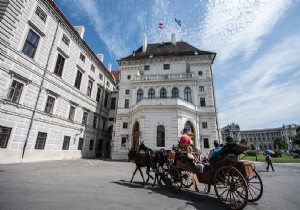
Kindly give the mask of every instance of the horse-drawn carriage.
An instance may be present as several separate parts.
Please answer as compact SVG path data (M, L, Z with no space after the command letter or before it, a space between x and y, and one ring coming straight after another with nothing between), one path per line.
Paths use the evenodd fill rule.
M184 181L182 174L186 171L197 176L198 181L207 185L207 189L206 193L209 193L212 186L213 186L217 197L228 209L242 209L246 206L248 201L257 201L262 197L263 191L263 185L260 177L255 168L254 164L249 161L238 161L238 156L248 149L247 145L231 143L232 144L227 144L205 164L205 170L201 173L190 160L186 156L186 155L179 150L176 151L174 161L168 168L167 174L168 180L167 184L171 187L172 191L179 191L181 188Z
M229 209L242 209L246 206L248 201L257 201L262 197L263 191L263 185L260 177L255 168L254 164L248 161L239 161L238 156L248 149L247 145L231 143L226 145L206 163L203 171L199 171L195 165L187 156L186 152L183 152L179 149L175 149L167 152L165 151L159 154L148 152L149 156L149 160L151 164L148 168L147 173L149 176L149 167L153 169L155 173L155 180L153 184L155 184L156 180L164 182L172 191L177 192L184 186L189 188L192 184L189 180L190 176L195 185L194 175L196 175L199 182L206 185L206 193L210 193L211 187L214 187L216 195L223 204Z

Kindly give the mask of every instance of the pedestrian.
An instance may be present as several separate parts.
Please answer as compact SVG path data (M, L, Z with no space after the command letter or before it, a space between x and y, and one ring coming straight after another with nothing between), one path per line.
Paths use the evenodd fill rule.
M271 155L266 155L265 159L267 164L267 166L266 170L269 171L269 167L270 165L274 173L274 168L273 168Z

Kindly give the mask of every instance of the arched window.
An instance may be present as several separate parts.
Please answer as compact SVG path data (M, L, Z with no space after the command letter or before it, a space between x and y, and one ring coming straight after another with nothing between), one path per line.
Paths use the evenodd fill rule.
M178 98L179 96L179 92L178 88L174 87L172 90L172 98Z
M150 99L155 98L155 91L152 87L148 92L148 98Z
M137 102L141 101L143 98L143 90L141 89L140 88L137 92Z
M159 125L157 128L157 147L164 147L165 145L165 129L163 125Z
M184 100L189 101L187 102L192 102L191 89L188 87L187 86L184 90Z
M167 92L165 88L162 88L160 91L160 98L167 98Z

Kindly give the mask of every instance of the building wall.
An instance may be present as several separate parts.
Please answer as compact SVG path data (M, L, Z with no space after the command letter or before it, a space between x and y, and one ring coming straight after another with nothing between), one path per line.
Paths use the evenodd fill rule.
M136 121L140 124L140 141L144 141L147 146L153 149L171 149L173 145L177 145L183 129L187 121L191 122L194 128L196 143L197 147L202 148L205 155L213 145L213 141L218 139L217 131L216 112L214 102L211 67L212 59L210 56L205 55L201 56L192 56L152 59L119 62L121 70L121 76L119 86L119 90L118 108L116 118L116 123L113 140L113 146L112 159L127 159L128 148L132 148L133 133L133 127ZM157 127L162 124L165 129L165 147L157 147ZM191 103L184 100L184 88L190 87L192 94L192 101ZM171 98L171 92L174 87L177 87L179 91L179 98ZM142 100L137 103L137 92L140 88L144 91L144 96ZM155 90L155 98L148 100L148 92L151 88ZM165 88L167 92L167 98L160 98L160 89ZM205 98L206 106L200 106L200 97ZM170 64L170 70L163 70L163 63ZM209 148L204 148L204 138L209 140ZM127 139L126 146L121 146L122 137ZM202 122L207 122L207 128L202 129ZM144 70L144 65L149 65L151 70ZM129 107L125 108L125 100L129 100ZM123 123L128 123L128 127L124 130ZM200 86L204 86L204 91L200 91ZM187 74L187 64L190 68ZM202 70L202 75L197 73ZM126 90L130 92L127 95Z
M114 112L109 113L110 93L115 90L115 83L111 75L95 55L64 18L55 7L54 3L50 1L8 1L0 7L4 12L0 26L1 30L0 41L0 126L12 128L6 148L0 148L0 157L1 163L8 163L34 161L67 159L85 157L94 157L97 153L97 147L101 138L104 144L109 141L108 126L108 119L114 116ZM40 37L36 52L33 58L22 52L29 30L33 31ZM17 103L10 101L8 96L14 79L24 85L20 99ZM35 149L38 132L48 133L44 149ZM59 54L66 58L61 77L54 73L57 60ZM49 95L55 98L54 110L51 114L45 112L46 103ZM80 90L74 87L77 71L82 71ZM69 150L62 150L64 136L70 136ZM36 13L38 6L48 15L44 22ZM68 119L71 105L75 107L75 113L73 121ZM91 96L87 95L88 83L90 79L93 84ZM83 150L78 150L79 138L84 138ZM109 94L107 107L104 106L104 91ZM88 112L88 116L86 126L82 121L84 111ZM97 92L97 87L101 88L100 102L96 102ZM70 40L69 47L62 39L64 33ZM97 126L93 127L94 116L98 116ZM80 58L81 53L86 57L84 63ZM90 148L90 140L94 140L94 147ZM23 159L22 155L25 142L27 142ZM94 70L90 69L92 65L96 66ZM107 119L104 126L104 119Z

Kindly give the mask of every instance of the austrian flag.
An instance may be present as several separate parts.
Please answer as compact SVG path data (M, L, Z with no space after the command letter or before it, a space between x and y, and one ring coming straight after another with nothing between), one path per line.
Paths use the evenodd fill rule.
M164 26L162 22L159 22L158 24L158 28L161 29L163 29Z

